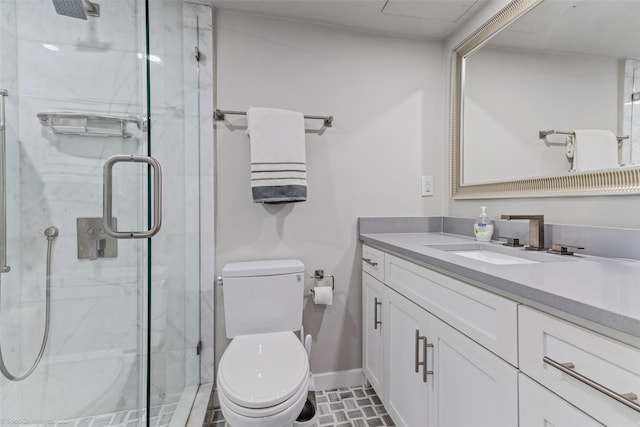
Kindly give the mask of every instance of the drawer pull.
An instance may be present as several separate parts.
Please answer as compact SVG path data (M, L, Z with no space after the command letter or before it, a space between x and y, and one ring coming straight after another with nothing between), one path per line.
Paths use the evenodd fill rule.
M363 261L372 266L373 267L377 267L378 263L373 261L369 258L363 258Z
M638 400L638 396L633 393L628 393L620 394L602 385L579 373L572 370L574 366L572 362L564 363L559 363L545 356L543 358L543 362L548 364L583 383L601 392L615 400L639 412L640 412L640 404L634 402L634 400Z
M378 330L378 325L382 325L382 321L378 319L378 306L382 306L382 302L379 302L377 297L374 297L374 329Z
M427 371L427 348L433 348L433 344L428 344L427 336L420 336L419 330L416 328L415 341L415 372L418 373L419 371L419 367L422 366L423 368L423 382L427 383L427 374L433 374L433 371ZM423 357L424 357L422 362L419 361L419 343L422 339L423 343Z

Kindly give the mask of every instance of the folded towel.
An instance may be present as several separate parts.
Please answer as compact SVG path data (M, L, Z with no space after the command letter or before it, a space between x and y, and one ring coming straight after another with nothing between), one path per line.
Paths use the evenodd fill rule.
M619 167L618 156L618 145L616 135L612 132L608 130L590 129L575 131L573 169L576 171L584 171L591 170L615 168Z
M251 143L251 183L253 199L255 203L284 203L305 201L307 196L304 117L302 113L270 108L258 108L252 107L247 111L248 123L248 131Z

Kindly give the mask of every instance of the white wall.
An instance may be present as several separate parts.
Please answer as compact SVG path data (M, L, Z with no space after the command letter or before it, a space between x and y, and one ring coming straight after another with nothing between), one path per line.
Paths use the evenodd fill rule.
M477 217L479 210L479 206L487 205L491 217L496 217L502 214L516 214L521 213L544 214L546 222L552 223L617 227L640 228L640 218L638 214L640 207L640 195L629 196L622 196L514 199L470 200L448 200L443 211L444 215L460 217ZM445 41L445 49L447 76L449 72L450 52L470 34L492 16L499 12L509 1L503 0L489 2L458 31ZM450 192L450 179L447 166L444 174L441 178L445 186L441 187L436 186L436 191ZM448 149L449 143L448 134L446 138L442 140L442 144L447 147L443 160L448 166L450 162ZM443 127L448 129L449 124L448 119L443 122ZM446 85L450 83L447 78Z
M297 21L281 20L227 11L219 11L216 30L217 52L217 108L243 111L252 106L267 106L301 111L307 114L334 115L334 126L321 135L307 134L308 201L304 203L270 206L252 203L249 176L249 142L245 133L246 117L227 116L236 129L224 123L217 123L217 183L216 266L219 274L224 263L244 260L293 257L302 259L309 274L320 267L337 278L333 306L313 306L307 297L305 304L304 327L315 337L311 366L315 373L361 368L361 278L356 229L357 216L406 216L439 213L443 195L441 191L427 201L420 197L420 176L426 173L438 175L445 146L442 123L445 118L442 47L440 43L374 35ZM216 353L219 359L226 345L221 294L216 305L217 337ZM319 128L319 121L307 121L307 129ZM307 289L314 284L307 278Z

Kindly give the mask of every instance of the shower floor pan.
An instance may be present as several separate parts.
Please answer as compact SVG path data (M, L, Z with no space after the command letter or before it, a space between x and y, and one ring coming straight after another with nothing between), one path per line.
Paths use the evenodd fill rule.
M127 381L133 369L135 361L135 354L126 354L119 350L108 350L95 352L43 358L39 365L31 376L20 382L10 383L1 388L0 395L1 412L3 420L19 420L19 425L35 425L61 423L67 420L110 412L116 409Z

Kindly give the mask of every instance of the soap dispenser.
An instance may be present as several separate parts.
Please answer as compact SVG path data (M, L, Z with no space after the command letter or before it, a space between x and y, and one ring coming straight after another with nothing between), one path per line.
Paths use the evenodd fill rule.
M486 242L492 241L491 240L493 232L493 226L492 221L488 219L486 212L486 207L481 207L481 212L480 216L476 221L474 225L474 233L477 241Z

